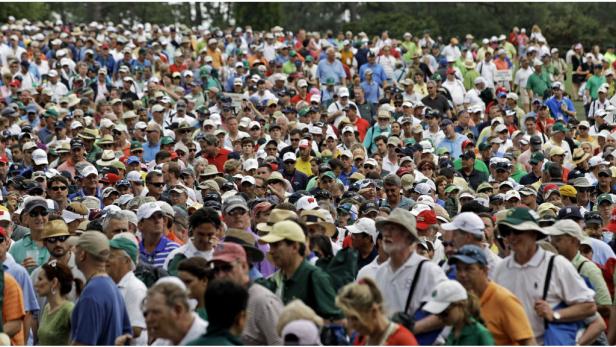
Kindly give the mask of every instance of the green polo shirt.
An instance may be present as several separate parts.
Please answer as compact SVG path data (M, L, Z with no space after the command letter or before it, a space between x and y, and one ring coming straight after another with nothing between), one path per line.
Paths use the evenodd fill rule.
M596 100L598 97L598 91L602 84L607 82L605 76L601 76L593 75L587 80L586 85L586 89L588 90L592 100Z
M572 259L571 263L582 276L588 279L595 291L595 301L597 305L604 306L611 305L612 303L610 294L608 288L601 271L596 264L582 256L580 252L577 252L576 256Z
M28 257L28 251L38 251L38 256L36 260L38 267L46 263L50 255L46 247L42 246L41 247L37 246L30 236L30 232L28 232L23 238L18 241L14 243L9 252L17 263L20 264ZM30 273L35 268L27 269Z
M476 158L474 165L474 169L480 172L483 172L490 176L489 168L486 165L482 160L477 160ZM458 171L463 168L462 167L462 159L458 158L453 162L454 168L457 172Z
M530 75L527 81L527 87L526 85L527 90L532 90L535 97L543 97L546 90L550 88L550 79L549 74L546 70L542 70L541 74L533 73Z
M92 149L86 156L86 160L91 163L94 164L98 158L99 154L102 154L103 150L99 147L97 145L93 145L92 148Z
M278 288L275 292L278 294L285 305L295 299L299 299L314 310L318 315L326 319L340 319L343 317L342 313L335 305L335 298L336 294L334 290L328 274L323 271L304 259L291 278L287 279L282 278L282 274L278 272L273 275L275 281L282 284L282 288Z
M231 334L228 330L212 328L208 327L207 332L200 337L190 342L186 345L201 346L209 345L226 346L243 345L239 338Z
M474 319L472 319L471 323L464 326L459 336L455 338L453 329L447 338L445 345L452 346L470 346L487 345L491 346L495 344L493 338L491 334L486 327Z

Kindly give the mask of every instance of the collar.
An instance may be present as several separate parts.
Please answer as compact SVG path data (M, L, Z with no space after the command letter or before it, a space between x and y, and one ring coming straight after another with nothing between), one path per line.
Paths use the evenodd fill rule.
M545 250L538 246L537 247L536 245L537 249L535 253L527 263L523 265L517 263L515 260L513 255L511 256L510 261L508 265L512 268L518 268L520 269L532 267L536 268L540 266L543 262L546 257L547 254Z
M118 283L117 286L120 288L126 288L131 280L136 277L132 271L130 271L126 273Z

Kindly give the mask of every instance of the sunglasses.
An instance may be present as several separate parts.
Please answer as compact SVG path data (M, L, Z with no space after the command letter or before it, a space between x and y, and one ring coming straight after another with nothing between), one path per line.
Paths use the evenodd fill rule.
M43 210L41 211L33 211L29 212L29 216L34 218L40 216L44 216L42 217L48 216L49 212L47 210Z
M365 170L366 169L374 169L375 167L375 166L368 164L367 164L363 166Z
M62 236L59 236L46 238L45 241L45 242L50 243L64 242L70 237L66 235Z
M247 213L246 212L246 211L242 209L235 209L233 210L228 212L227 215L234 217L237 216L241 216Z
M227 273L233 270L233 265L229 263L218 263L220 264L216 264L213 268L213 272L215 273L219 273L221 272L223 273Z
M164 185L164 183L153 183L152 182L148 183L148 184L158 188L162 188Z
M50 188L53 191L63 191L67 190L67 187L65 186L54 186Z

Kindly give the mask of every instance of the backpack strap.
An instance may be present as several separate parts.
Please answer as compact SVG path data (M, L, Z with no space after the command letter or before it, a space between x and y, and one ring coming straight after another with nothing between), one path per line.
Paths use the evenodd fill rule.
M549 288L549 286L554 265L554 261L556 257L556 255L554 255L550 258L544 284L542 299L542 300L546 300ZM544 319L544 323L546 330L548 325L548 321Z
M580 273L582 268L584 264L588 262L589 261L583 261L577 268L577 272Z
M413 295L419 278L423 264L429 260L425 259L421 261L420 262L416 271L409 291L406 302L405 307L403 312L407 312L409 308L411 300Z

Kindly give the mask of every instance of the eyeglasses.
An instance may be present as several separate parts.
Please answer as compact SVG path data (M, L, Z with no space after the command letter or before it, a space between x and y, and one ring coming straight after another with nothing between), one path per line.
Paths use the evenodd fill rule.
M45 239L45 242L50 243L65 242L69 237L68 235L64 235L62 236L50 237Z
M297 139L291 138L291 140L290 138L291 142L299 142L300 140L301 139Z
M196 149L195 148L191 148L190 147L189 152L196 152Z
M67 187L65 186L54 186L50 188L53 191L63 191L67 190Z
M49 212L46 210L41 210L39 211L31 211L29 212L29 216L34 218L40 216L44 216L42 217L48 216Z
M453 245L453 241L442 241L443 248L444 247L452 247Z
M231 272L233 270L234 266L232 263L227 263L219 262L218 264L214 265L213 269L212 269L215 274L220 272L225 273Z
M363 167L365 168L363 169L373 169L376 167L374 166L369 164L365 164Z
M143 153L143 150L141 149L134 149L136 150L131 150L131 153L137 153L135 154Z
M164 185L164 183L159 183L149 182L148 185L151 185L157 188L162 188Z

